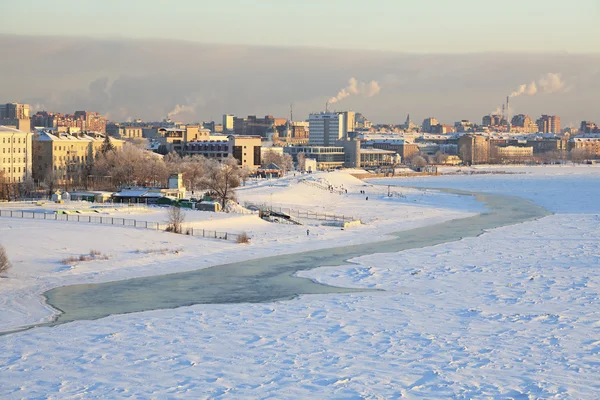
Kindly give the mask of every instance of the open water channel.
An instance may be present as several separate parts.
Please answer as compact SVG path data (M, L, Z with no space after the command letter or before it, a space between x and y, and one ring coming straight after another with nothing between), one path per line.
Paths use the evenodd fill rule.
M295 276L298 271L313 269L322 266L344 265L349 259L367 254L399 252L405 250L426 247L476 236L487 230L537 219L550 214L547 210L525 199L510 196L474 193L455 190L438 189L455 195L473 196L485 205L485 211L477 215L419 228L394 233L391 240L341 247L317 250L227 264L194 271L139 278L95 284L87 284L58 287L45 293L47 303L59 311L55 321L23 328L12 332L28 329L37 326L52 326L79 320L91 320L113 315L202 304L227 303L251 303L281 301L305 294L349 293L368 290L336 287L321 284Z

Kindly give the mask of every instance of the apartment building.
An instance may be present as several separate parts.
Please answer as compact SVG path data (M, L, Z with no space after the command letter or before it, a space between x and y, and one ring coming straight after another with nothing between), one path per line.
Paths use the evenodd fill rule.
M143 136L143 128L140 126L133 126L117 124L108 124L106 127L106 132L110 135L117 138L124 139L130 139L128 140L137 139L141 139Z
M490 154L490 142L489 138L479 135L474 135L468 134L461 137L458 141L458 151L460 156L464 163L469 164L475 164L488 163Z
M536 122L538 126L538 132L545 133L561 133L561 128L560 117L551 115L542 115Z
M214 159L221 161L231 155L238 160L240 166L256 169L261 165L261 136L215 135L210 136L199 138L184 144L182 152L185 155L201 155L209 159Z
M95 156L100 150L105 139L103 136L95 136L81 135L77 136L65 133L51 133L42 131L34 135L32 148L33 150L33 175L35 179L42 180L47 178L52 174L59 184L78 183L86 176L86 167L90 166ZM121 150L123 146L124 141L112 138L111 142L116 150Z
M506 163L517 162L521 163L526 161L530 161L533 157L533 147L529 146L528 147L518 146L492 146L490 150L490 161L496 163Z
M19 183L24 181L26 177L32 173L32 134L8 127L4 126L0 126L0 182L5 183Z

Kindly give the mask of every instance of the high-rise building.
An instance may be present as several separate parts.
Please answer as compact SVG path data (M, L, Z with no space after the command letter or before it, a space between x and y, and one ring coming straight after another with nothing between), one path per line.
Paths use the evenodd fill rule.
M324 146L333 146L335 142L343 138L344 134L343 130L344 118L343 114L339 113L335 113L321 112L323 113L309 114L309 145Z
M490 152L490 142L488 138L480 135L467 134L460 137L458 144L459 155L463 162L468 165L485 163L489 162Z
M233 128L234 134L239 135L260 136L266 139L268 131L273 131L275 123L275 117L268 115L263 118L257 118L255 115L251 115L246 118L233 117Z
M12 103L0 104L0 125L11 127L24 132L31 132L30 107L28 104L21 104L12 102Z
M579 132L583 134L598 133L600 133L600 126L590 121L582 121L580 127Z
M430 133L431 131L433 126L438 125L439 123L437 119L433 117L429 117L424 120L422 124L422 131Z
M561 133L560 121L560 117L551 115L542 115L541 118L536 121L538 127L538 131L544 133Z
M490 114L492 115L487 115L482 118L482 125L487 127L504 125L505 121L504 118L500 115L494 114Z
M106 133L106 118L100 115L96 112L80 111L76 111L74 115L75 119L84 120L84 131L102 133Z
M223 116L223 120L222 124L224 133L232 133L234 130L234 115L230 114L224 114Z
M356 113L353 111L345 111L341 113L344 117L343 122L343 129L344 137L348 137L348 132L353 132L355 128L356 122Z
M27 104L21 104L12 102L14 103L8 103L0 105L0 119L30 119L30 106Z

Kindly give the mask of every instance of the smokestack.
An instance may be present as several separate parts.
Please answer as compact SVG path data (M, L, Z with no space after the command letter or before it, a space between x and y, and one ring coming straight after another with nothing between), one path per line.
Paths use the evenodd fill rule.
M509 100L509 96L507 96L506 99L506 119L508 125L510 122L510 115Z

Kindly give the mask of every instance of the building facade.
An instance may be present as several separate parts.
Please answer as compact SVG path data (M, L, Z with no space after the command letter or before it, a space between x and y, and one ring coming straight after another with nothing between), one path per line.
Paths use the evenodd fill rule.
M224 133L233 133L234 131L234 115L228 114L224 114L223 116L223 120L222 124Z
M275 120L273 116L268 115L263 118L258 118L253 115L251 115L246 118L241 118L233 117L233 132L235 135L246 136L259 136L263 138L268 137L267 132L274 130Z
M458 147L459 155L465 164L477 164L488 163L490 158L490 143L489 138L479 135L474 135L468 134L461 137L458 141Z
M108 124L106 127L106 133L116 138L122 139L126 139L130 140L143 138L143 128L140 126L133 126L117 124Z
M343 128L343 121L344 117L343 114L337 113L318 113L318 114L309 114L309 145L316 146L333 146L336 142L344 137Z
M527 146L526 147L520 146L492 146L490 150L490 161L496 163L520 163L532 160L533 156L533 147Z
M255 169L260 167L261 163L261 136L245 136L231 135L227 136L221 135L214 135L212 136L204 137L184 143L182 154L187 155L201 155L209 159L221 161L232 155L237 160L240 166Z
M12 128L0 126L0 183L22 183L27 177L31 176L32 170L32 134Z
M105 139L104 136L90 136L83 134L77 136L65 133L51 133L42 131L33 135L33 176L36 180L53 179L60 185L81 184L86 177L95 156L100 150ZM124 142L117 139L110 139L115 149L121 151Z

